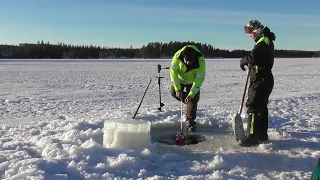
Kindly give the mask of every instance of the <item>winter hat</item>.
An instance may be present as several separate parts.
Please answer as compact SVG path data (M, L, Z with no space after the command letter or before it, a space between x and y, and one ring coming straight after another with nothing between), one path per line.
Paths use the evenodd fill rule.
M245 33L251 33L253 32L257 34L262 34L263 32L264 26L257 20L250 20L247 25L244 26L244 29Z
M194 61L195 59L195 50L191 47L186 47L183 52L183 55L186 61Z

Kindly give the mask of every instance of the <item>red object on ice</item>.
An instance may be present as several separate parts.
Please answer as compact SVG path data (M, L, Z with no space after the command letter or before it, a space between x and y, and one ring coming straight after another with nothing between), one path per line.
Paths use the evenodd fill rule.
M176 136L176 140L175 138L177 144L182 144L184 140L184 136L180 134Z
M181 142L183 138L182 136L177 136L176 139L177 142Z

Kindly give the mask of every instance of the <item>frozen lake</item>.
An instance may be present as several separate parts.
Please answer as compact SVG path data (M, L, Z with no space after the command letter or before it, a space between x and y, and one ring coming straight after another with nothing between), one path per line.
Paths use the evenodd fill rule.
M231 130L231 119L238 110L246 75L239 67L239 59L223 59L207 60L207 72L205 81L201 90L197 121L200 130L207 136L207 140L195 145L179 147L154 143L154 147L141 150L122 150L102 147L103 121L114 118L131 118L139 104L149 79L153 79L136 118L152 122L151 133L153 137L165 132L179 130L180 104L169 95L170 82L168 69L161 70L161 75L165 78L161 80L163 111L158 113L159 101L157 74L157 63L165 67L170 66L170 60L94 60L70 60L66 61L56 60L0 60L0 125L0 179L151 179L276 179L308 179L320 154L320 81L320 58L309 59L276 59L273 71L275 79L275 86L270 98L269 111L269 131L270 141L255 147L247 148L239 147L233 142Z

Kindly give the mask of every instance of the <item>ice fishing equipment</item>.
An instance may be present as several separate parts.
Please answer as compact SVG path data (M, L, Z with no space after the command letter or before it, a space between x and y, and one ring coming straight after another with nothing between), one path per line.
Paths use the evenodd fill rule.
M150 78L149 82L145 90L141 100L138 107L137 108L135 113L132 119L136 119L135 118L140 107L144 98L147 91L151 83L152 79Z
M198 144L198 143L206 140L205 136L198 133L192 132L187 132L184 125L183 110L183 102L181 99L181 111L180 118L181 116L180 125L180 131L176 133L175 134L170 132L168 133L164 133L163 135L156 138L155 141L171 145L185 146L186 145Z
M177 133L175 140L177 145L181 145L185 144L186 136L185 131L184 133L183 122L183 102L181 98L181 112L180 117L181 115L180 126L180 132Z
M248 70L244 89L242 94L242 98L240 108L238 112L235 116L232 123L235 136L237 142L238 142L243 139L244 139L245 135L243 126L243 122L241 116L242 111L244 102L244 100L247 88L249 76L249 70Z
M160 71L163 69L169 69L169 67L162 68L160 64L157 65L158 69L158 78L157 76L158 80L158 85L159 89L158 87L159 93L159 106L158 110L160 111L163 109L161 109L164 105L164 103L162 103L161 98L161 78L164 78L160 76Z

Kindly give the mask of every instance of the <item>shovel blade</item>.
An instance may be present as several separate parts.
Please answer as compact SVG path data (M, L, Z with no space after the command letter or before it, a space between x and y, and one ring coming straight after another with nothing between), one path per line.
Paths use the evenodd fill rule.
M237 142L238 142L244 139L245 135L243 125L241 114L237 113L234 118L232 124L235 137Z

